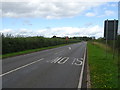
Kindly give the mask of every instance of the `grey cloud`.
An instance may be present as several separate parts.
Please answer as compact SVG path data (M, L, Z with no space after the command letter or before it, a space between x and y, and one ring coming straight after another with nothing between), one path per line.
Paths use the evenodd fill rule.
M3 2L2 5L2 13L3 17L11 17L15 18L24 17L39 17L51 19L52 18L60 18L69 17L73 17L80 14L84 11L90 8L98 6L102 4L103 3L95 3L91 2L87 3L77 2L73 1L72 3L70 2L65 2L67 3L63 2L39 2L35 3L31 2Z

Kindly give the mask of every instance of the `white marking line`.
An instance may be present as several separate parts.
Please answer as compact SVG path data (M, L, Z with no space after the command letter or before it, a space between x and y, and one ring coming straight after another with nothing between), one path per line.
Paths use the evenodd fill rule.
M72 63L73 65L74 63L76 60L76 59L75 57Z
M60 64L64 64L69 59L69 57L64 57L64 58L62 58L60 61L56 62ZM64 60L64 61L63 60ZM63 62L62 61L63 61Z
M77 59L77 61L80 63L76 63L75 61L75 65L82 65L82 61L81 61Z
M82 84L83 73L85 61L86 53L86 47L85 49L84 58L82 67L80 77L79 79L78 90L81 88Z
M73 63L72 61L72 66L73 64L76 65L82 65L83 63L84 58L83 60L83 58L77 59L79 58L74 58Z
M85 59L81 58L82 61Z
M51 63L56 63L63 57L58 57L54 59Z
M40 61L44 59L43 57L42 59L40 59L36 61L30 63L17 68L12 70L0 75L0 77L1 77L10 73L14 72L23 68L31 65Z
M69 50L71 50L71 47L69 47Z

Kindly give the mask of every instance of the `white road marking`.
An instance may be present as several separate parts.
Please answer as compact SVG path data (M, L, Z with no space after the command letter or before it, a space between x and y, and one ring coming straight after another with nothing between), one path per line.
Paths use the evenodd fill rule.
M63 64L66 62L68 62L66 61L70 58L69 57L65 57L63 58L59 61L56 63Z
M30 63L17 68L7 72L0 75L0 77L1 77L8 74L16 71L26 67L38 62L44 59L43 57L42 59L40 59L36 61Z
M78 65L82 65L82 61L77 58L76 61L77 59L77 64L76 62L73 64Z
M79 90L81 89L82 83L83 73L85 61L86 55L86 47L85 49L84 58L82 67L80 76L79 80L78 89Z
M56 63L63 57L58 57L54 59L51 63Z
M71 47L69 47L69 50L71 50Z
M84 60L82 57L81 60Z
M74 63L76 60L76 59L75 57L72 63L73 65Z
M78 59L80 58L74 58L73 63L72 61L72 66L73 64L78 66L81 65L82 65L83 61L82 63L83 58Z

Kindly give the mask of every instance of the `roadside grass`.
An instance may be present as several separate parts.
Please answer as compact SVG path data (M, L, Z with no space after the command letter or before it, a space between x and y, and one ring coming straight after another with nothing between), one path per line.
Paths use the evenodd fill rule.
M60 44L62 45L51 46L42 48L34 49L27 50L13 53L5 54L0 56L0 57L5 58L16 56L30 53L41 51L43 50L55 48L67 45L70 45L68 44ZM72 44L76 44L74 43L69 43Z
M106 46L105 44L97 42L92 42L92 44L102 48L105 50L107 49L107 51L112 51L112 47L111 49L108 45Z
M101 44L103 45L97 43L97 44L89 42L88 43L87 47L88 49L88 61L90 69L90 74L91 84L91 88L118 88L118 60L116 56L115 56L114 60L113 57L112 53L113 52L109 51L108 50L107 57L106 56L105 45Z

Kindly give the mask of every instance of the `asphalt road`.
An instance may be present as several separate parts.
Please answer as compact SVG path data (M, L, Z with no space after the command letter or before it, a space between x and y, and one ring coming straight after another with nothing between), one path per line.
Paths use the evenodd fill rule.
M2 88L81 88L84 69L84 65L86 53L85 54L86 46L86 42L80 42L82 43L73 44L56 48L42 51L29 54L23 55L18 56L5 59L2 60L2 73L0 76L1 78L2 76Z

